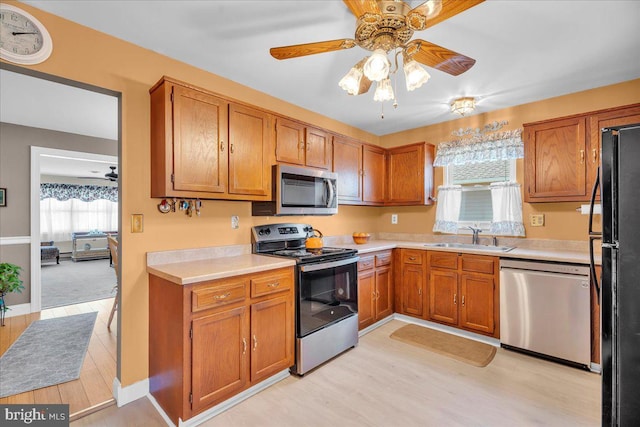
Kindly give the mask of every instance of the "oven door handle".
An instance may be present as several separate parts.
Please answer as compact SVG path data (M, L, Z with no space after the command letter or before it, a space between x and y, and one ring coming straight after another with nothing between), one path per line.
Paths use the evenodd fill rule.
M350 264L355 263L359 260L358 256L336 261L326 262L315 264L303 265L299 267L302 272L310 272L332 268L346 265Z

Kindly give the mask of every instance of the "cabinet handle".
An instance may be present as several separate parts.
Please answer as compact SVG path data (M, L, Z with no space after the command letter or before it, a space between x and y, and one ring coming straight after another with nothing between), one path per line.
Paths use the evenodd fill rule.
M304 141L300 141L299 144L299 148L304 150L305 146L305 145Z
M243 353L242 353L243 355L246 354L247 347L247 343L245 338L242 339L243 345Z
M257 348L257 344L258 346L256 335L254 335L253 338L254 345L253 346L253 347L254 352Z
M592 161L594 164L597 163L597 149L592 149Z
M417 259L414 257L409 257L409 260L414 261Z
M457 305L457 294L454 294L454 305Z
M465 306L465 297L463 294L462 299L462 306Z
M229 292L226 293L221 295L216 295L215 294L214 299L219 300L224 299L230 296L232 294Z
M271 283L267 285L268 287L272 288L276 288L278 287L280 283L278 282L273 282L275 283Z
M224 146L224 141L221 140L220 143L220 151L223 152L225 147Z
M233 154L234 152L234 145L232 142L230 145L230 153Z
M583 150L580 150L580 163L583 164L584 164L585 156L585 150L581 149Z
M310 151L310 144L306 144L306 151Z
M418 295L422 295L422 288L418 288Z

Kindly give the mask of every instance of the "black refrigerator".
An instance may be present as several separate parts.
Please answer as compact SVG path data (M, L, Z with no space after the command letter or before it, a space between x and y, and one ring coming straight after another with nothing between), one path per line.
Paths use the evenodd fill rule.
M610 128L602 130L601 200L602 208L602 232L593 232L592 227L592 213L589 222L589 227L593 269L593 242L601 239L602 251L602 275L600 287L601 321L602 414L602 426L640 426L640 124ZM592 193L592 212L598 181Z

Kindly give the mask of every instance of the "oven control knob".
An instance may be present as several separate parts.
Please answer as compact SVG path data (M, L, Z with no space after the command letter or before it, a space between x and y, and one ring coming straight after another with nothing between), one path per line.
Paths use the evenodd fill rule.
M270 235L270 228L269 230L268 228L264 230L264 232L266 235Z

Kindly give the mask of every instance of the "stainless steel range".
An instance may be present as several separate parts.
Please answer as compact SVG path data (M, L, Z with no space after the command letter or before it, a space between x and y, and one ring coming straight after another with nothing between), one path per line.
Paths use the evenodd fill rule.
M296 262L296 364L292 369L297 375L302 375L346 350L358 344L357 297L357 250L338 248L305 249L305 241L313 232L313 228L307 224L294 224L288 223L257 226L252 228L252 249L254 253L272 256L294 258Z

